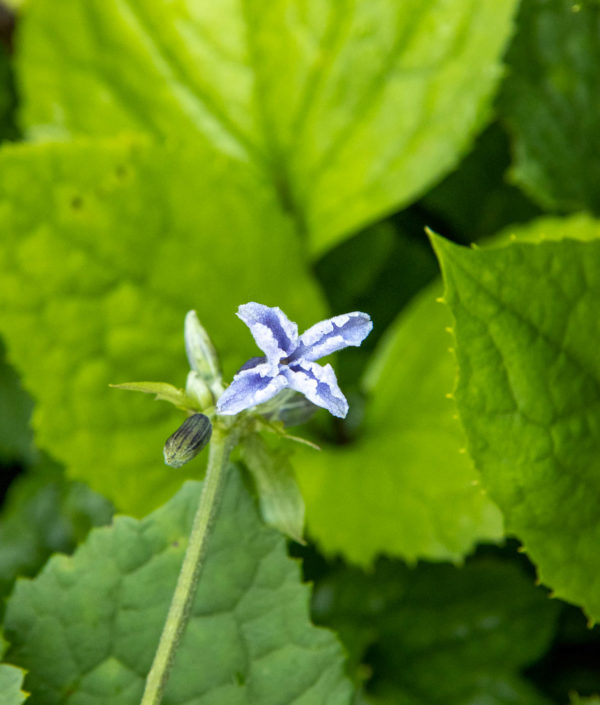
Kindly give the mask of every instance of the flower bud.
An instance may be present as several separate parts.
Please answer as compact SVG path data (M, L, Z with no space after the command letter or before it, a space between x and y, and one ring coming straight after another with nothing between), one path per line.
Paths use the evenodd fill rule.
M165 463L171 467L178 468L191 460L206 446L210 439L212 431L212 426L208 417L203 414L197 413L187 418L184 422L166 441L163 449Z
M200 322L194 310L188 312L185 319L184 334L186 351L191 369L194 371L211 386L215 382L220 382L221 376L220 368L217 354L211 340Z

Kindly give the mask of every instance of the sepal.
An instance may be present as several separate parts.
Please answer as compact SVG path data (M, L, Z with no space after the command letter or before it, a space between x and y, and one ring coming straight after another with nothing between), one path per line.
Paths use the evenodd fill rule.
M201 377L217 396L222 390L222 375L218 355L210 338L201 324L195 311L191 310L186 315L184 326L184 336L186 352L191 369Z
M305 543L303 535L305 512L304 502L291 465L288 452L274 447L259 433L252 433L245 437L241 445L242 458L252 477L258 494L260 510L265 523L277 529L290 538L300 543Z

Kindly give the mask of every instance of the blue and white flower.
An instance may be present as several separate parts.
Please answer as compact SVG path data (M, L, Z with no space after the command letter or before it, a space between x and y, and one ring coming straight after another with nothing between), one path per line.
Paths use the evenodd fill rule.
M359 346L372 329L372 322L367 314L359 312L347 313L319 322L298 337L298 325L290 321L280 308L250 302L239 307L237 315L249 328L258 346L266 355L250 359L237 373L231 384L220 397L217 404L217 413L221 415L233 415L269 400L286 388L299 392L311 402L326 409L335 416L344 418L348 411L348 403L340 389L333 369L330 364L323 365L317 364L316 360L349 346Z

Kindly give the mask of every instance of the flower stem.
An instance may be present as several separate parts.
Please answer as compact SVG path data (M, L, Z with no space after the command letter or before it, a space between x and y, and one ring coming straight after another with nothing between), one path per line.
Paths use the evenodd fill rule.
M233 441L232 435L228 430L215 425L210 444L208 465L198 508L195 515L186 551L176 586L151 669L147 677L141 705L160 705L172 667L177 648L182 638L188 622L197 586L204 563L209 538L224 487L225 471Z

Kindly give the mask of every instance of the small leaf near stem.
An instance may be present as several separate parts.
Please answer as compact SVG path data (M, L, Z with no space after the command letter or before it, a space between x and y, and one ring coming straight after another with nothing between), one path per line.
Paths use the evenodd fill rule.
M208 465L199 505L194 518L188 544L165 624L146 683L141 705L160 705L172 667L177 648L182 638L190 616L191 609L207 551L208 541L219 505L225 483L225 472L230 452L235 442L236 433L230 424L217 423L214 427L210 444Z

